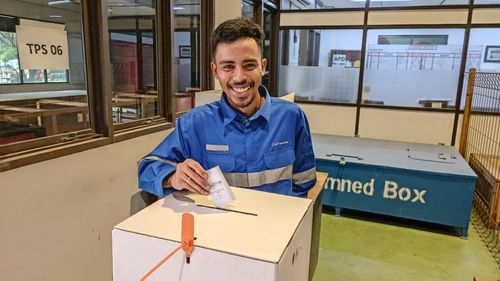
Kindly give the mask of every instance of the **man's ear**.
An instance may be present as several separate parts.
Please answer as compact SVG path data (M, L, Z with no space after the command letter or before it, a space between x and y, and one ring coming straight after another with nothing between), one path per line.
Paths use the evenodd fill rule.
M262 69L264 72L266 71L267 61L266 57L265 59L264 57L261 61Z
M218 79L217 68L217 66L213 60L210 64L210 65L212 72L216 79Z

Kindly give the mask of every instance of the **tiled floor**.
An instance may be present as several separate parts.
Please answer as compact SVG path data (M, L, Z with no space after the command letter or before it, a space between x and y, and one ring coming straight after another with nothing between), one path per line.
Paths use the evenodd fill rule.
M416 280L420 281L425 280L454 281L463 280L472 281L474 276L481 277L485 280L500 280L500 271L499 267L482 242L474 228L470 225L468 239L463 239L450 233L443 233L431 228L416 228L406 223L402 226L391 222L335 216L331 214L323 213L322 218L319 260L313 281L355 280L399 280Z

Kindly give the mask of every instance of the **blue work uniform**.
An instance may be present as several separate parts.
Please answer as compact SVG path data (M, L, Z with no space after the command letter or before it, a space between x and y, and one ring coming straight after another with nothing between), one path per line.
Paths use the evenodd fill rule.
M173 191L173 188L162 188L163 179L176 170L176 163L180 163L189 158L196 160L205 170L219 165L229 185L294 196L305 197L316 181L315 161L308 122L303 111L294 103L271 97L265 87L259 86L259 94L265 98L265 102L253 116L247 117L232 108L224 93L219 101L195 108L179 118L175 129L148 155L139 161L139 188L161 197Z

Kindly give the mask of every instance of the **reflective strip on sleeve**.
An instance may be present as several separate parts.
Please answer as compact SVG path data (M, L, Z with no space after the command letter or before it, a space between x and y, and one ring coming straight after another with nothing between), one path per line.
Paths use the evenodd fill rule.
M256 187L267 184L272 184L282 180L292 180L292 164L284 167L273 169L265 170L260 172L248 173L224 173L224 176L227 181L229 185L233 186L242 187Z
M293 179L293 183L298 185L301 184L308 182L316 178L316 171L315 167L314 167L310 169L302 172L296 173L294 173L292 177Z
M138 165L144 160L151 160L163 162L171 165L175 167L178 164L174 162L173 161L156 156L147 156L138 161Z

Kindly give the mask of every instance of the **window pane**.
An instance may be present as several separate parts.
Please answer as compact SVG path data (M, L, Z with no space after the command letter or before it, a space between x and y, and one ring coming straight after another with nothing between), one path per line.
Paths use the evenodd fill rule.
M465 105L465 101L467 90L468 78L467 74L470 68L476 68L476 71L481 72L500 72L500 28L472 28L470 34L469 41L468 54L463 86L461 105L461 109L463 109Z
M10 143L85 129L89 128L83 44L81 5L75 1L62 2L56 5L48 5L46 1L28 2L8 0L1 3L9 8L9 14L0 16L0 85L0 129L0 145ZM44 26L61 26L66 29L69 61L69 69L52 70L54 69L20 69L16 31L16 25L27 23L23 19L39 19L31 23L35 29ZM58 32L51 29L47 29L43 32Z
M270 89L270 73L275 69L272 69L274 64L274 59L275 59L272 55L272 46L271 42L273 42L273 23L276 19L276 11L271 9L265 8L263 14L263 22L264 20L263 30L265 35L263 45L263 57L267 59L267 68L265 73L262 79L262 84L268 89Z
M281 9L284 10L312 9L329 9L350 8L364 8L366 0L317 0L301 1L281 0Z
M174 52L173 69L176 75L174 80L176 88L176 92L174 96L175 100L177 113L184 112L190 109L194 106L194 92L199 91L201 86L200 79L200 35L201 29L200 25L201 13L201 0L174 0L174 19L175 23L173 41L174 39Z
M28 69L30 70L25 69L21 72L23 72L23 83L44 83L45 81L45 73L43 69Z
M60 83L67 82L67 77L66 70L47 70L47 82L52 83Z
M156 62L155 53L156 48L155 35L155 7L153 1L140 1L140 4L124 5L112 0L107 0L108 22L110 46L111 73L113 97L113 120L115 124L128 122L158 115Z
M449 0L445 1L439 0L403 0L399 1L395 0L387 1L389 0L370 0L370 7L394 7L417 6L435 6L458 5L464 5L469 3L469 0Z
M254 19L254 8L253 4L243 1L242 4L242 17L253 21Z
M360 67L362 38L362 30L282 30L281 37L279 80L279 94L284 95L291 92L295 92L296 100L303 100L336 102L355 103L357 97Z
M19 66L17 45L15 29L14 27L16 22L15 18L7 17L0 16L0 84L13 84L20 83L20 76L21 72Z
M452 108L455 102L461 59L464 35L464 29L398 29L396 30L369 30L367 37L367 48L362 98L363 103L371 103L398 106ZM390 38L420 38L409 44L400 43L396 44L380 44L380 38ZM442 44L443 38L447 38L446 44Z
M500 0L475 0L474 3L475 4L500 4Z

